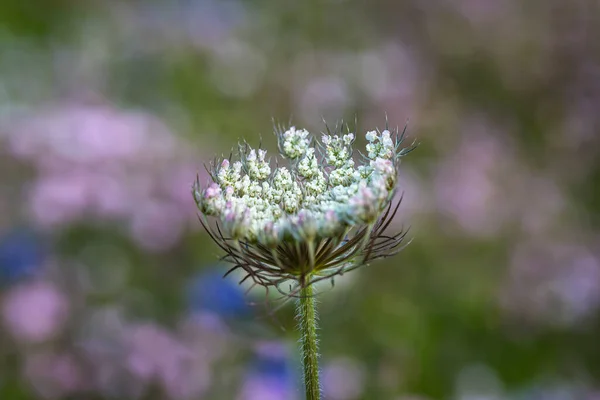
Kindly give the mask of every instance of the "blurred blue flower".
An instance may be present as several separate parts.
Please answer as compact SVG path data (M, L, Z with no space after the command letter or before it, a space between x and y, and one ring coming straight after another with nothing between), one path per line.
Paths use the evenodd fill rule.
M278 355L270 354L272 355L267 355L261 354L253 361L253 371L257 374L266 379L284 383L288 383L292 377L292 371L289 364L289 361L284 354Z
M295 374L294 369L290 363L289 353L282 343L274 342L268 342L257 345L255 357L250 365L249 372L244 385L242 398L245 400L254 400L287 399L293 399L295 390Z
M235 283L230 279L223 279L223 273L219 270L211 270L202 273L194 279L188 290L188 303L192 312L211 312L225 318L232 318L246 316L250 314L250 307L241 287Z
M33 232L29 230L20 228L12 230L0 238L0 283L12 283L21 279L32 276L41 267L44 257L44 252L42 244L38 236Z

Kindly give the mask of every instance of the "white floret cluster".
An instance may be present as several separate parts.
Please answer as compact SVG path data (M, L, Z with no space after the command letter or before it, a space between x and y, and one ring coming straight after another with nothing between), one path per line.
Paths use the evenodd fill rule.
M282 166L272 170L264 150L241 147L240 161L232 162L226 158L213 167L213 182L201 192L195 187L194 195L201 210L205 215L214 216L220 219L227 234L236 239L270 246L275 245L285 238L294 238L301 240L330 237L341 233L349 226L360 224L373 224L391 200L396 182L396 162L399 156L398 139L394 140L388 130L366 132L366 155L361 158L361 165L356 166L353 157L353 144L356 138L353 133L323 135L317 150L312 144L312 138L308 131L292 127L278 134L280 155L289 161L289 167Z

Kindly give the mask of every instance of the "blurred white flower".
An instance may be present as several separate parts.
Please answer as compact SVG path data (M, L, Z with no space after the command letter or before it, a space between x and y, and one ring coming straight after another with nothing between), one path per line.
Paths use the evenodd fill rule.
M414 108L417 95L424 90L423 86L426 84L428 71L425 65L421 64L414 53L404 44L395 42L389 42L357 54L354 61L358 83L363 91L375 102L387 102L394 100L401 103L400 107L406 112Z
M456 378L455 397L458 400L507 400L504 394L504 389L503 384L495 370L484 364L472 364L464 367L459 371Z
M229 39L214 49L210 62L210 76L213 83L223 94L230 96L243 98L252 95L259 87L263 80L267 64L265 57L259 49L241 41Z
M318 120L324 116L329 119L340 119L344 114L345 109L352 104L354 99L350 92L346 81L335 75L329 76L315 76L294 89L294 95L297 108L300 116L305 121L313 121Z

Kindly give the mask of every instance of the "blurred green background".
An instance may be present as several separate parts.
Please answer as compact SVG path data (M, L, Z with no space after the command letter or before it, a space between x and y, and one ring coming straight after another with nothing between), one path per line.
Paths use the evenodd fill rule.
M198 171L206 179L202 164L229 151L240 138L275 151L271 118L320 132L325 120L357 120L358 135L385 123L386 112L392 125L409 124L409 133L421 146L402 161L400 183L406 198L396 219L398 227L411 225L412 244L398 256L319 287L324 399L600 400L600 67L600 4L596 1L520 0L413 0L357 2L349 0L272 1L226 0L141 1L6 0L0 6L0 399L301 399L293 305L237 285L236 276L220 279L227 267L216 263L219 254L197 222L190 187Z

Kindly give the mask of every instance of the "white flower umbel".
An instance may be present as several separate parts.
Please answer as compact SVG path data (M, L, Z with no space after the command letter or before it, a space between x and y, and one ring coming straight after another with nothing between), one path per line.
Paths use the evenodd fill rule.
M214 163L210 169L212 182L203 190L197 181L193 188L193 195L203 217L203 223L219 246L226 252L225 259L234 263L235 268L243 268L256 284L279 287L282 282L293 280L301 286L342 273L375 259L394 254L405 234L381 235L398 208L391 209L391 201L396 191L397 173L400 158L415 147L400 148L404 135L396 130L370 131L366 133L366 154L355 159L353 148L356 136L347 129L342 133L340 128L322 135L319 144L307 130L291 128L276 130L280 154L289 164L272 169L265 149L253 149L247 144L239 146L238 160L224 159ZM211 229L207 216L217 218L217 228Z
M405 134L392 133L386 128L383 132L371 131L366 134L366 156L360 156L357 167L353 155L354 133L326 132L315 149L313 138L307 130L292 128L276 130L280 154L290 164L272 169L263 149L253 149L247 145L239 146L239 162L226 159L214 163L210 171L213 182L202 190L197 180L192 192L202 215L200 220L210 236L225 253L223 260L233 263L231 270L242 269L247 279L268 289L273 287L287 296L298 298L298 325L301 335L302 362L307 400L320 400L316 314L312 284L324 279L331 279L376 259L391 256L399 251L406 232L391 234L385 233L399 206L390 206L396 190L399 159L415 147L399 148ZM212 228L207 216L217 218L216 226ZM290 290L286 292L281 288L288 281Z

